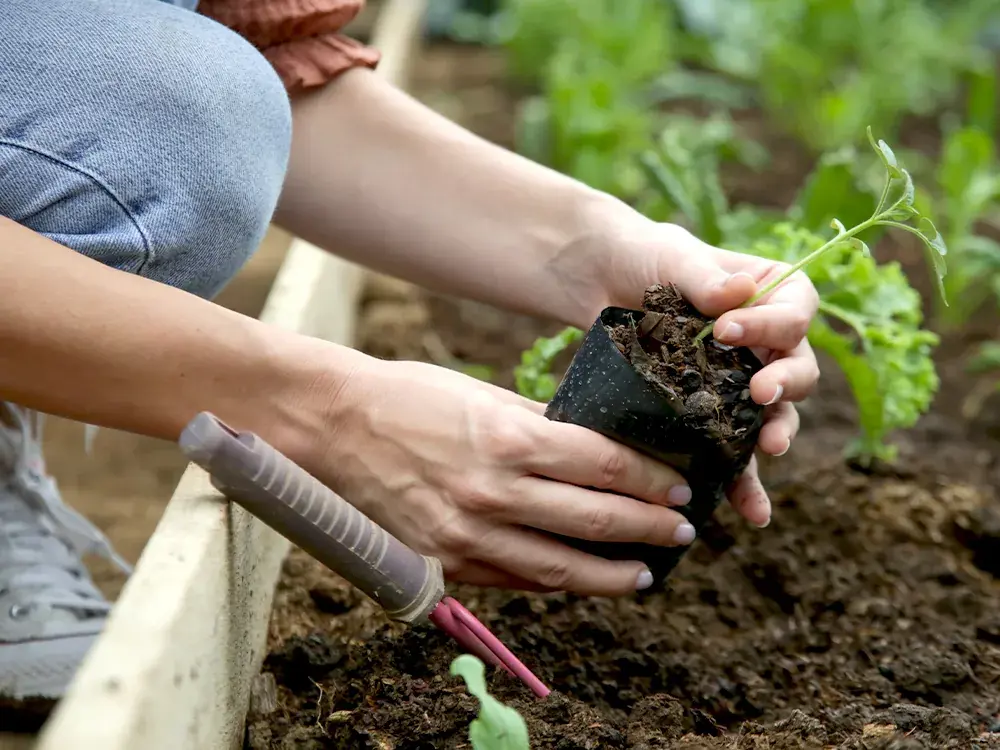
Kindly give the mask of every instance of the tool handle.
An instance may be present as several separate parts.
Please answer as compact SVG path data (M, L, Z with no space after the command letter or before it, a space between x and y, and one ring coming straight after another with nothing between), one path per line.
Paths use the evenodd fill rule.
M202 412L191 421L180 436L179 444L184 455L211 475L214 486L253 515L343 577L379 604L392 619L410 623L428 615L443 597L444 589L442 568L439 559L421 555L394 537L292 461L252 433L234 431L211 413Z

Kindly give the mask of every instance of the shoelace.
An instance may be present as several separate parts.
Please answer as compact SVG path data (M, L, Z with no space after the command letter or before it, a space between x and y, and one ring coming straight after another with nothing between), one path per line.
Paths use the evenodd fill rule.
M0 425L0 429L19 436L21 441L15 447L12 473L6 489L0 487L0 538L6 541L4 555L8 560L0 569L0 588L23 591L25 595L25 606L44 605L69 611L79 616L107 613L111 607L91 581L80 559L86 554L94 553L106 558L129 576L131 568L113 549L104 535L84 517L63 502L54 479L46 474L41 445L44 416L3 402L0 406L15 426Z

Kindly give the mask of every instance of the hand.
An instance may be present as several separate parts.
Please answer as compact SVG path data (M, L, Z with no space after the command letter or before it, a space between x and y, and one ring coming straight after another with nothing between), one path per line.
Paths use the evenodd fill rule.
M609 231L599 231L561 255L554 265L557 274L572 282L584 297L592 302L576 324L586 329L607 304L639 308L643 291L654 283L674 282L685 297L703 313L716 319L714 337L722 343L750 347L765 366L751 379L751 398L768 408L757 446L764 452L777 457L786 453L799 428L799 416L792 402L802 400L812 392L820 375L816 360L805 335L818 306L818 295L805 273L798 272L748 309L736 309L789 267L785 264L716 248L702 242L679 226L652 222L634 213L619 213L617 218L628 217ZM771 512L770 502L758 476L755 458L729 492L730 500L739 513L757 526L767 526Z
M665 546L691 543L695 532L682 515L665 507L687 503L691 492L677 472L587 429L546 419L542 414L543 406L502 389L449 370L420 363L371 360L352 375L339 394L330 433L313 443L324 450L309 461L309 470L395 536L422 553L440 558L449 579L476 584L539 590L567 590L586 595L620 595L651 585L652 578L641 562L611 561L581 552L539 532L543 531L597 541L643 542Z

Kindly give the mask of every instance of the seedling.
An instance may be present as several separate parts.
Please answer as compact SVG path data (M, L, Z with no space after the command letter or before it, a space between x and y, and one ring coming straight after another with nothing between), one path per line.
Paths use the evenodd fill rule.
M947 249L943 239L931 219L925 216L914 206L915 188L912 178L907 170L900 167L892 149L882 140L876 141L869 126L866 132L870 143L885 167L886 181L874 213L867 219L849 229L838 219L833 219L830 226L837 230L837 235L791 266L742 304L739 308L747 308L769 295L790 277L835 248L847 246L871 258L870 247L857 236L874 227L894 228L914 234L921 240L926 250L926 256L932 269L934 282L944 304L948 304L943 282L946 274L945 256ZM714 322L704 327L695 338L696 344L701 342L714 330Z
M529 734L524 720L516 710L502 703L489 694L485 679L485 667L482 661L470 654L464 654L451 661L450 674L462 677L470 693L480 701L480 715L469 724L469 739L474 750L530 750Z

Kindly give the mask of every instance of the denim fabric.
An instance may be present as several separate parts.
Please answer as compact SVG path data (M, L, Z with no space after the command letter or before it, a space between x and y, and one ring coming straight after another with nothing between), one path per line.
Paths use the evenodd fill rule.
M0 213L102 263L212 298L251 256L265 233L279 195L287 165L291 134L290 106L284 87L269 63L244 39L217 23L191 11L198 0L3 0L0 16Z

